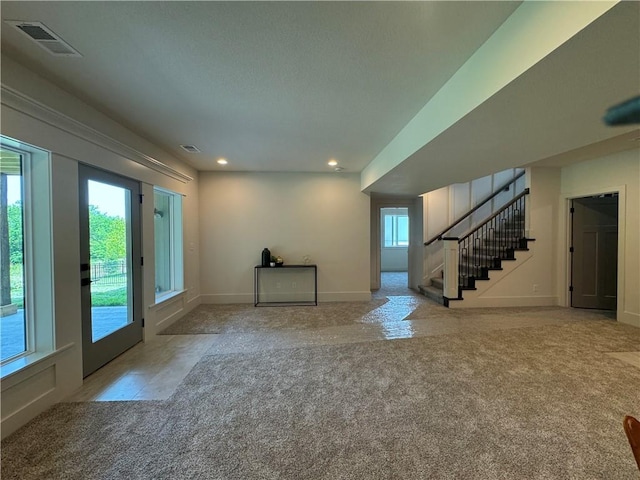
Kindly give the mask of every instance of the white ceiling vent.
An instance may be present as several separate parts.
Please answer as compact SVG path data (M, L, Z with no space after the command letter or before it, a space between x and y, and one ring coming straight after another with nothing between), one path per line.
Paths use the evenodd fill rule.
M200 151L196 146L192 145L180 145L181 148L186 151L190 153L200 153Z
M46 50L51 54L56 56L77 57L82 57L82 55L42 23L38 22L19 21L5 20L6 23L14 27L34 41L40 46Z

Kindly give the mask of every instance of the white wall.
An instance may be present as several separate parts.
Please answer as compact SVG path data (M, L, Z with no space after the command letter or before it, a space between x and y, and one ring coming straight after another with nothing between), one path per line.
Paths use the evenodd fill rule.
M381 247L381 272L406 272L408 269L408 247Z
M54 270L54 304L55 340L54 351L40 358L26 357L26 366L2 378L2 437L6 436L52 404L66 397L82 385L81 319L80 315L78 197L78 162L86 163L141 181L144 194L150 199L143 204L143 254L146 260L144 270L145 340L150 339L157 329L157 324L165 319L157 313L158 307L148 308L155 303L153 260L153 214L152 185L158 185L184 195L185 282L187 292L173 299L172 305L178 305L182 312L197 305L199 299L198 208L197 172L150 143L132 133L84 103L3 55L2 60L2 95L1 116L2 134L24 143L49 151L52 165L52 198Z
M569 258L567 254L569 231L568 207L570 199L597 194L619 192L618 259L618 296L617 317L619 321L640 327L640 149L635 149L564 167L561 172L560 218L560 228L558 236L558 252L557 279L561 304L568 305L569 301L567 293L569 265Z
M319 301L370 300L369 275L369 197L360 192L358 174L232 173L201 172L199 179L200 202L201 286L203 303L253 303L254 266L260 264L262 249L268 247L274 255L282 256L286 264L301 264L306 254L318 267Z

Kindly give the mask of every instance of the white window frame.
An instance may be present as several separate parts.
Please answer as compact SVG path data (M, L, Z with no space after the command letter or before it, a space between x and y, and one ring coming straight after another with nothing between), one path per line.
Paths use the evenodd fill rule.
M154 206L155 204L155 195L158 193L169 197L169 240L170 288L165 291L155 293L156 304L183 291L184 287L183 241L182 200L182 195L158 186L154 186ZM156 271L154 274L154 285L158 284L157 283ZM157 247L154 239L154 249Z
M53 351L55 344L53 289L54 285L53 278L52 212L51 189L51 161L49 152L22 143L4 136L0 136L0 144L2 148L19 154L22 158L23 245L24 308L25 322L25 351L4 360L0 363L2 377Z
M383 221L383 248L407 248L409 244L409 218L408 214L397 214L389 214L384 216ZM398 243L398 218L407 218L407 245L402 245ZM386 244L386 221L387 217L391 219L392 226L391 235L391 244L389 245Z

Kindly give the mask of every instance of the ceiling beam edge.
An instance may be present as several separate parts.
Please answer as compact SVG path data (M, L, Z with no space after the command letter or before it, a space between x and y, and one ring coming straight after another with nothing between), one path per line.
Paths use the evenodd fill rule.
M616 0L604 2L545 2L525 1L467 61L385 148L364 168L361 174L361 190L368 193L374 184L415 153L522 74L620 2Z

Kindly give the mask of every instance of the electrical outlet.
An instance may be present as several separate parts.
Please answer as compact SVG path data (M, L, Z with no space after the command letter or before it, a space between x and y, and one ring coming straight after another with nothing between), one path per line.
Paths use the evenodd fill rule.
M538 284L533 284L533 292L538 292Z
M291 285L293 289L297 288L297 284L296 282L292 282L292 283Z
M281 282L276 282L276 288L280 289L281 287Z

